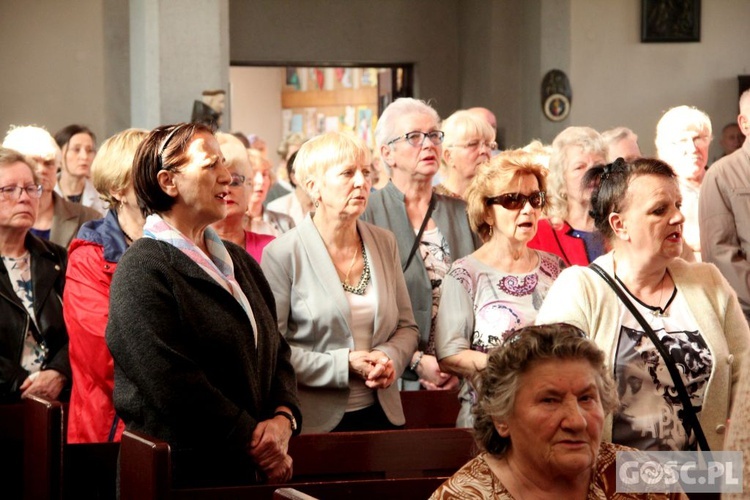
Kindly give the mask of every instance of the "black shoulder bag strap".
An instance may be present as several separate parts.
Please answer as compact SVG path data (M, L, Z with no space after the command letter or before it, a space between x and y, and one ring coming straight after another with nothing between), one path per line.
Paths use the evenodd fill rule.
M692 427L696 437L700 450L706 452L711 452L704 433L683 381L673 359L664 346L656 334L624 292L608 273L596 264L593 263L588 266L597 273L615 292L623 303L633 315L647 334L665 362L673 381L683 407L685 419ZM686 430L689 438L690 434L686 426Z
M401 271L405 272L409 266L413 258L420 243L420 241L435 205L436 199L436 195L432 193L428 209L425 215L420 228L414 240L414 242L406 262L403 267Z

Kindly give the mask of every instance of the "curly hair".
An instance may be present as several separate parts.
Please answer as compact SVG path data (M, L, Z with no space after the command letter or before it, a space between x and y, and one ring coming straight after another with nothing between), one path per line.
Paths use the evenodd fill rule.
M607 146L601 135L594 129L587 127L568 127L556 136L552 144L552 151L549 161L549 169L550 173L548 181L549 187L548 201L549 205L548 214L550 222L554 227L558 227L568 218L568 196L565 178L565 174L569 167L569 153L571 148L578 147L585 153L599 154L603 159L607 159Z
M606 416L617 408L618 400L615 384L609 371L605 364L605 354L575 326L563 323L547 325L531 326L519 329L500 346L494 349L489 353L486 367L475 374L473 384L478 393L477 402L473 409L475 419L474 426L474 433L478 446L494 456L503 456L511 446L510 438L500 436L495 427L494 419L506 419L513 413L515 398L523 382L523 376L534 363L542 361L571 360L588 361L597 374L596 380L601 403Z
M546 191L546 183L547 171L536 159L531 153L519 149L504 151L493 157L488 161L478 166L475 175L465 194L467 213L472 230L479 235L483 242L489 241L492 229L487 220L492 209L486 205L486 199L508 191L512 183L523 176L534 176L537 180L540 192Z

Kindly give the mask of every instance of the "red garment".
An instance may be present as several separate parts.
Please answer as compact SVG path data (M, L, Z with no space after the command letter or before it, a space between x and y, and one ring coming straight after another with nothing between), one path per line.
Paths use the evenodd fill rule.
M263 248L271 241L276 238L274 236L245 231L246 238L245 245L245 249L259 264L261 261L261 257L263 252Z
M69 337L69 353L74 382L70 400L68 423L68 443L108 442L114 426L113 440L119 442L124 428L123 422L116 418L112 397L114 381L114 362L105 341L105 331L109 313L109 294L111 281L117 263L105 261L102 246L88 241L77 239L71 243L63 300L64 304L63 312Z
M572 228L565 221L559 229L553 229L548 219L543 219L538 222L537 233L533 239L529 241L528 246L530 248L545 251L557 255L569 266L573 265L588 266L589 262L584 241L570 234Z

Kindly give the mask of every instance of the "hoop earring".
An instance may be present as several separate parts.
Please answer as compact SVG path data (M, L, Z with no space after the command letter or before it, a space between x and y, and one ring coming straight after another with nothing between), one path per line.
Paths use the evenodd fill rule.
M314 203L314 207L317 208L318 208L320 203L317 199Z

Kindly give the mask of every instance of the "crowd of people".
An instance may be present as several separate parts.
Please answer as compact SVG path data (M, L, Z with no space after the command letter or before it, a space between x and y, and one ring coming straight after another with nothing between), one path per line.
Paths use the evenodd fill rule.
M637 136L624 126L601 132L583 126L566 127L548 146L534 140L524 148L498 150L496 117L483 107L457 111L445 120L425 101L401 97L386 107L375 128L376 151L352 134L334 131L312 138L291 135L279 146L280 166L275 173L262 138L217 132L200 122L121 131L97 147L95 134L84 125L68 125L54 135L35 125L10 128L0 151L0 402L12 403L30 395L70 401L68 440L74 443L118 441L124 429L143 432L171 443L174 482L179 485L283 483L293 475L288 443L294 434L399 429L406 425L399 390L456 390L461 406L456 426L473 428L482 452L435 492L434 498L606 497L614 490L614 453L628 449L667 451L750 449L750 419L740 411L749 399L750 233L745 223L750 192L750 143L733 137L734 127L724 127L722 144L739 146L709 166L711 119L696 107L678 106L665 112L655 127L656 158L642 158ZM740 96L739 131L750 134L750 93Z

